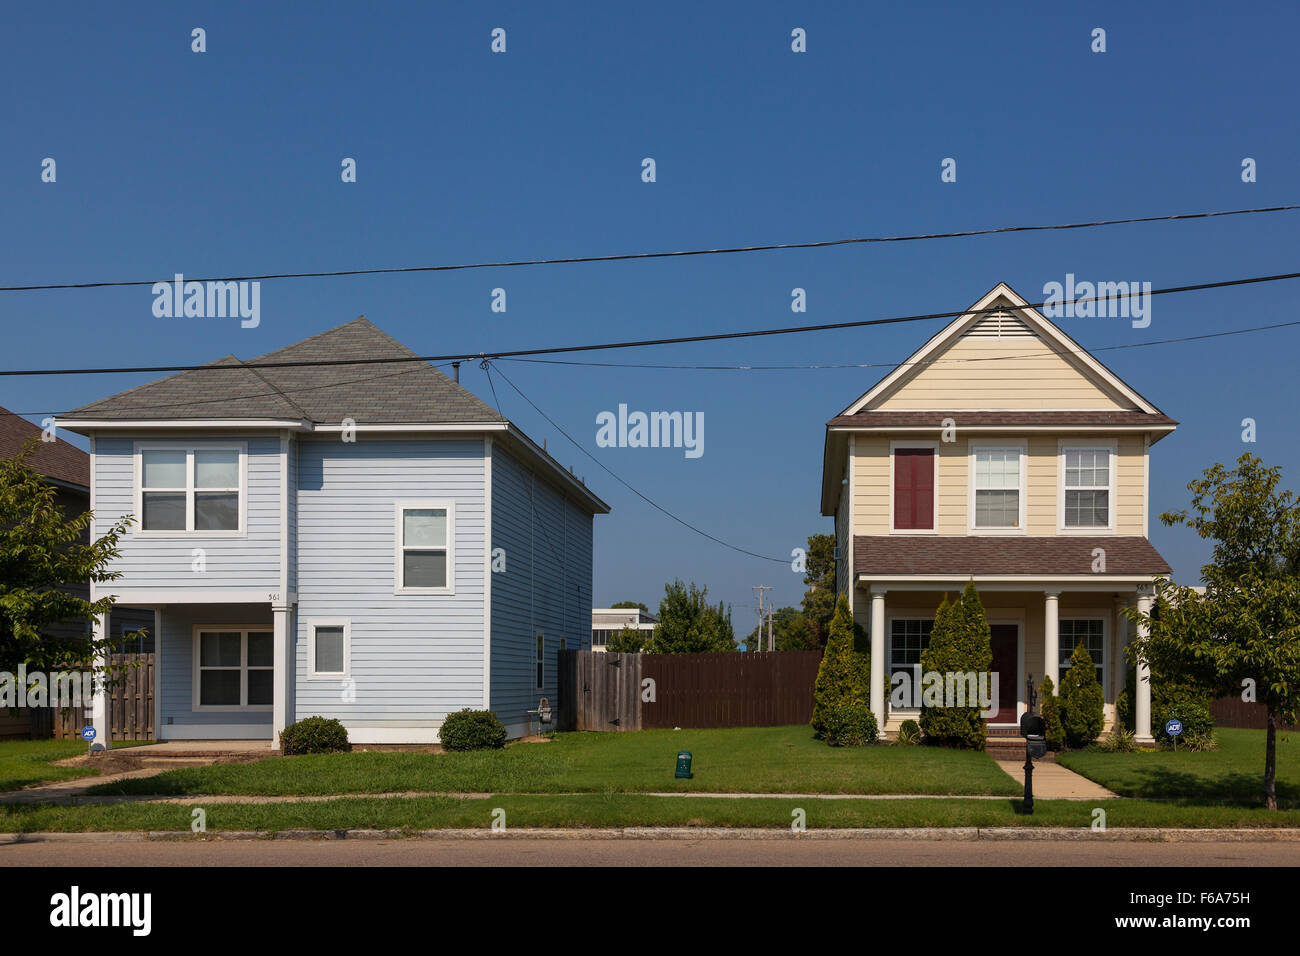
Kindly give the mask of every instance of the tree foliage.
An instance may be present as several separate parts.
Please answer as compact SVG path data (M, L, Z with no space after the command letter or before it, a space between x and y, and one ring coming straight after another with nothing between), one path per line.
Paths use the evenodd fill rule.
M20 663L32 670L51 671L89 665L97 654L109 651L113 642L105 635L103 639L53 637L44 632L53 624L86 621L112 610L113 597L104 597L92 602L73 592L74 588L118 579L120 572L107 570L110 562L119 555L118 541L131 522L129 518L120 519L99 540L89 541L92 513L68 516L56 502L57 490L26 463L37 442L33 440L13 459L0 459L0 670L14 671Z
M693 582L688 586L678 579L665 586L665 596L659 605L658 620L652 637L646 641L642 651L649 653L691 653L736 651L730 608L720 602L716 607L707 602L707 587L697 587Z
M783 607L775 610L772 616L772 630L776 651L817 649L805 616L799 610L792 607ZM747 650L767 650L767 626L765 621L760 635L758 627L750 631L745 640Z
M826 646L829 636L829 628L837 607L835 544L834 534L812 534L807 541L807 552L804 582L807 589L802 600L802 609L812 647L817 648Z
M638 653L642 651L646 642L646 636L649 632L628 626L623 628L609 637L606 646L606 651L614 653Z
M1252 692L1268 708L1263 789L1265 805L1276 810L1276 737L1278 724L1295 722L1300 705L1300 507L1291 491L1280 492L1281 467L1266 467L1260 458L1245 452L1232 470L1218 462L1187 486L1191 494L1191 508L1160 515L1163 524L1188 526L1199 536L1213 542L1211 562L1201 568L1206 593L1160 580L1151 615L1129 608L1129 619L1149 627L1149 634L1131 643L1132 660L1148 662L1152 670L1213 688L1220 693Z
M974 582L968 582L960 598L949 605L946 595L938 608L927 648L921 653L922 676L932 672L941 674L990 674L992 662L991 632ZM943 702L949 706L926 707L923 693L920 725L927 741L942 746L984 749L987 733L978 698L967 706L957 707L952 699ZM991 678L987 678L987 687L991 688Z
M870 710L870 669L868 657L854 650L853 622L846 597L840 596L830 624L827 643L814 686L814 703L811 724L817 736L824 738L832 729L832 711L842 718L844 713L835 709L845 707L860 707Z
M1104 725L1104 693L1096 674L1096 667L1084 643L1080 640L1070 657L1071 666L1061 680L1061 692L1058 701L1060 720L1065 743L1072 748L1082 748L1100 735Z
M610 609L638 609L643 612L648 613L649 609L644 603L633 601L621 601L610 605Z
M1040 688L1040 715L1044 721L1044 729L1045 741L1047 749L1053 751L1060 751L1064 746L1064 734L1059 712L1059 703L1055 693L1055 686L1050 676L1044 675Z

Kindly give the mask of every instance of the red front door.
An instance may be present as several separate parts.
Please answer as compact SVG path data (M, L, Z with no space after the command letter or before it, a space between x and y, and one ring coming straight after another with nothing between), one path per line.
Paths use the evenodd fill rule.
M997 702L999 712L992 718L991 723L1016 723L1018 671L1018 624L991 624L992 665L991 670L998 675Z

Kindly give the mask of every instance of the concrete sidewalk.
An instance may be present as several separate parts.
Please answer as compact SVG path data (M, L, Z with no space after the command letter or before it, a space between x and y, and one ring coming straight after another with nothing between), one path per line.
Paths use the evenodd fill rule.
M1032 787L1035 798L1048 799L1085 800L1115 799L1119 796L1098 784L1054 762L1035 762ZM1024 782L1023 760L997 760L997 765L1022 786Z

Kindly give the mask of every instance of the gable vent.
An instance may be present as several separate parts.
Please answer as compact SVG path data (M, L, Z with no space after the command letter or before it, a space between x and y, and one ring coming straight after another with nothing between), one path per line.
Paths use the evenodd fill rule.
M964 333L964 337L997 338L1034 337L1035 333L1021 318L1007 311L998 311L987 315L976 323Z

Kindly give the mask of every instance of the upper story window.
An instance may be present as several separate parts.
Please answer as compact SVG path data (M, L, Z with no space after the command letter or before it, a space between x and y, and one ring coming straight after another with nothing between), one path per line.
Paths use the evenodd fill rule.
M396 522L395 593L453 594L454 568L454 504L446 501L406 501L396 505Z
M972 489L972 528L980 530L1023 530L1024 478L1024 453L1022 447L984 446L971 446Z
M893 450L893 482L892 497L893 503L892 526L894 530L918 530L933 531L935 526L935 475L936 449L932 447L908 447L896 446Z
M1112 527L1112 451L1108 446L1094 447L1063 447L1061 451L1062 486L1061 515L1062 528L1070 529L1083 528L1106 529Z
M136 512L140 520L139 530L148 533L216 533L239 534L243 532L245 473L245 449L243 445L215 445L183 446L171 444L155 446L143 445L137 447L139 480Z

